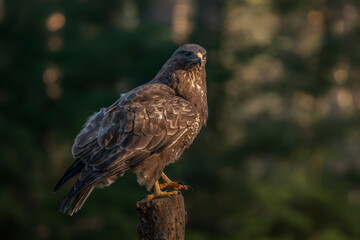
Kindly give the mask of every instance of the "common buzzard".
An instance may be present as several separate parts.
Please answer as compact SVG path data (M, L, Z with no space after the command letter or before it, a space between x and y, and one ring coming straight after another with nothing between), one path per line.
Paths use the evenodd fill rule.
M72 149L74 160L54 188L54 193L68 180L78 174L78 178L75 184L61 202L59 210L64 213L72 202L69 212L70 216L79 210L95 187L109 186L120 176L128 172L136 172L139 185L145 185L148 192L154 186L154 193L147 196L149 200L155 197L166 197L177 193L176 191L168 192L160 190L166 187L176 190L188 188L183 185L172 181L162 172L165 166L177 160L193 141L206 121L208 116L207 95L205 66L206 62L206 50L201 46L194 44L186 44L177 49L171 57L163 66L153 80L122 95L117 101L107 108L103 108L91 116L82 130L75 139ZM158 181L161 176L164 182L160 185Z

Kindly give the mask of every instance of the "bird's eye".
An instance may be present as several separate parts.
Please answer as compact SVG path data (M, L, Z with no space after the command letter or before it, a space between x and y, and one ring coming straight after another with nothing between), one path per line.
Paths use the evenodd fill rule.
M192 53L187 51L185 51L184 54L185 57L188 57L192 56Z

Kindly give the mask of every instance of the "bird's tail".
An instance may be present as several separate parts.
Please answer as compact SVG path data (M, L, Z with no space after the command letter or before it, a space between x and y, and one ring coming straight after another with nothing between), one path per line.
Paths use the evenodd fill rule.
M99 186L101 187L105 186L109 186L115 179L129 170L129 166L125 164L122 164L106 171L99 171L91 174L81 180L78 180L61 202L59 208L59 212L65 212L71 204L69 211L69 215L72 215L78 211L83 205L95 187ZM80 162L75 161L66 171L63 177L59 181L55 187L54 192L64 183L69 179L82 171L84 167L84 163L80 160ZM106 181L110 179L110 182ZM113 157L117 157L117 155Z
M123 169L123 171L118 171L116 168L115 170L102 176L96 176L96 178L93 176L83 182L82 181L82 186L80 185L74 185L69 192L63 199L60 204L59 208L59 212L67 212L65 211L69 208L70 204L71 206L68 213L71 216L79 210L80 210L84 203L87 199L96 186L98 186L98 183L110 177L115 175L117 177L122 174L128 169Z
M67 196L65 196L60 205L59 210L61 212L65 212L70 204L72 203L72 205L70 209L69 210L69 215L71 216L79 210L80 210L84 203L87 199L91 193L94 189L94 185L90 185L76 194L74 196L73 191L74 193L73 188Z
M84 162L79 159L75 159L75 160L65 172L62 178L59 180L54 188L53 192L55 192L66 182L73 177L79 173L80 173L84 166Z

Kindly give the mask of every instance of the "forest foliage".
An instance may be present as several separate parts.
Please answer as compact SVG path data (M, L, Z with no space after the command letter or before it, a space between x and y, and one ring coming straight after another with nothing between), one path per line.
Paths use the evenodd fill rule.
M185 239L326 240L341 240L360 239L360 43L360 2L353 0L340 1L330 0L301 1L267 0L224 1L210 0L107 1L87 0L68 1L62 0L29 1L25 0L0 0L0 174L1 178L0 199L0 225L4 239L136 239L137 216L134 204L148 192L137 184L135 174L127 174L109 188L94 191L80 212L72 217L57 212L58 205L73 182L67 184L56 194L52 194L53 187L72 160L71 151L72 142L90 114L114 102L120 94L151 80L176 48L184 43L198 43L208 50L207 74L209 111L208 124L180 160L164 169L168 176L192 186L195 190L184 193L188 220Z

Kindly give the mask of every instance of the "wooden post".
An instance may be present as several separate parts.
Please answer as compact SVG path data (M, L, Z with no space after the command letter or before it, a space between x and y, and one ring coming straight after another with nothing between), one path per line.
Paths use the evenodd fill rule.
M185 236L185 228L186 214L184 204L184 199L180 191L178 194L172 197L158 198L148 201L145 199L137 202L136 207L139 217L138 232L140 240L184 240Z

